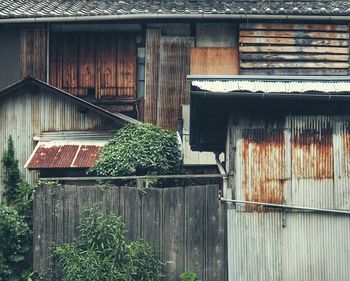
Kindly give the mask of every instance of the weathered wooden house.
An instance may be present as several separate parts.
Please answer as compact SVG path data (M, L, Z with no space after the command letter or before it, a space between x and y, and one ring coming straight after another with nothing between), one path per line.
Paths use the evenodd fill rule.
M0 136L0 151L2 155L7 146L8 138L12 135L20 168L26 164L27 168L34 171L41 170L45 175L54 170L56 175L67 169L71 175L79 173L84 175L85 170L93 165L103 144L111 137L111 130L115 130L124 124L135 120L122 114L113 114L103 109L45 83L30 77L26 78L0 91ZM35 172L30 173L27 169L21 169L27 181L33 183L37 176ZM3 182L3 170L0 166L1 182Z
M224 186L224 200L242 201L234 208L228 208L228 280L348 280L350 245L346 239L350 229L349 214L349 100L350 96L349 51L350 0L289 1L237 0L215 1L196 0L148 1L127 0L121 1L0 1L0 86L4 87L28 75L46 82L52 91L52 95L67 92L104 114L120 113L173 130L181 128L184 145L190 143L193 151L224 153L228 184ZM192 162L214 161L207 155L189 154ZM271 208L261 207L256 203L266 204ZM27 138L32 140L33 135L28 133ZM68 130L91 129L87 127Z

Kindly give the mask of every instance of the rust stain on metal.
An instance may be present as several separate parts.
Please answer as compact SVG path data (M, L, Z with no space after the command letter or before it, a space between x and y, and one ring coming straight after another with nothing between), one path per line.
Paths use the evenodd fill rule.
M250 129L243 132L242 164L244 167L244 173L242 181L244 200L280 204L284 204L284 191L286 183L285 172L286 161L285 158L285 151L284 132L280 129L271 130L261 129ZM246 206L246 211L252 211L254 210L263 211L262 207Z
M93 145L75 145L64 144L60 145L48 146L42 145L38 147L32 156L27 166L28 169L39 169L62 168L89 168L93 166L97 158L102 147L97 146Z
M329 122L323 122L320 124L308 124L299 128L293 129L292 142L293 176L299 179L329 179L333 178L333 130Z

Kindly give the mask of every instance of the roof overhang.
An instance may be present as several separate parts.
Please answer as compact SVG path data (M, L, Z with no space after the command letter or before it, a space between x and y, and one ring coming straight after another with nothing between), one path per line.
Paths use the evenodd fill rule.
M31 170L54 169L87 169L92 167L97 159L101 150L108 140L104 139L97 140L75 139L60 139L62 140L39 141L30 157L24 167Z
M289 114L350 114L350 77L318 77L306 76L302 77L252 76L187 76L191 84L190 140L191 149L201 151L224 151L227 129L227 121L229 114L233 111L237 114L255 114L259 112L271 112L278 115Z

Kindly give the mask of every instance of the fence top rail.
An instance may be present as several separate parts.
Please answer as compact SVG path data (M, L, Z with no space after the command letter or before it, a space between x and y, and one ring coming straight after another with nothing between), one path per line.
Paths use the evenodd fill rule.
M133 180L160 179L182 179L215 178L220 178L227 177L227 174L190 174L188 175L154 175L136 176L132 176L110 177L58 177L40 178L41 181L88 181L109 180Z

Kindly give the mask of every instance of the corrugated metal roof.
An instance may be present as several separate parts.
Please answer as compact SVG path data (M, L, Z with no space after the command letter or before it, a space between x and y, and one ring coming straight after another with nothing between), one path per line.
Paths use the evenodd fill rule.
M198 90L202 91L223 93L236 92L266 93L304 93L308 92L323 93L350 93L350 81L299 81L273 80L269 81L259 80L225 80L227 81L219 80L195 80L191 81L191 85L198 88Z
M107 142L107 140L54 140L52 141L40 141L25 165L25 168L32 169L42 169L65 168L88 168L92 167L97 159L102 148Z
M213 15L220 14L229 16L230 14L249 15L255 14L270 15L350 15L350 2L343 0L295 0L291 1L277 0L266 1L264 0L222 0L218 1L202 0L163 0L157 1L135 0L113 1L106 0L96 1L79 1L65 0L61 1L17 0L0 0L0 19L17 18L83 18L87 16L103 16L144 15L152 15L154 19L159 15L166 14L185 15Z

